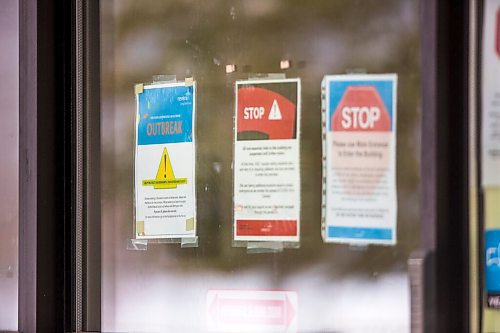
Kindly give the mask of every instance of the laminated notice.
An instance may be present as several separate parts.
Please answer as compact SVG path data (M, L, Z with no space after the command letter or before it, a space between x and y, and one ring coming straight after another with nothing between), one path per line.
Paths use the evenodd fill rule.
M137 111L135 128L136 132L135 153L135 226L136 238L143 239L174 238L192 237L196 235L195 172L195 84L187 84L183 82L174 82L170 83L145 85L142 92L136 90Z
M325 76L322 86L323 90L323 130L324 208L323 239L327 242L358 244L396 244L397 201L396 188L396 96L397 75L392 74L382 75L339 75Z
M275 241L298 242L300 227L300 165L299 161L300 145L300 79L260 79L236 82L234 162L234 214L233 235L235 241Z
M481 130L481 164L482 170L481 174L483 187L500 187L500 0L489 0L484 2L484 11L482 49L482 80L481 99L482 103Z

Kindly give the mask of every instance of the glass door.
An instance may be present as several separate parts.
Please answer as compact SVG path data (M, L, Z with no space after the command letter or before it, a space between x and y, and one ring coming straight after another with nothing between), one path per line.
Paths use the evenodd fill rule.
M407 263L410 254L420 246L420 187L421 97L420 0L353 1L220 1L216 2L103 0L100 7L101 41L101 166L102 296L101 311L102 332L213 332L410 332L410 287ZM186 246L140 238L154 229L137 224L137 179L137 115L146 117L140 106L142 94L152 87L169 86L174 81L195 95L194 139L194 189L197 243ZM293 162L300 177L291 181L298 196L290 199L301 223L295 225L293 242L276 242L274 238L255 238L256 242L238 243L235 200L246 200L234 185L241 170L235 126L242 126L244 118L237 117L239 88L265 89L289 96L300 115L296 121L297 154ZM372 153L382 152L380 157L341 159L347 165L330 170L323 144L337 154L341 151L328 145L325 114L329 117L337 93L345 97L347 89L353 91L355 103L373 93L375 102L362 114L364 105L353 103L344 115L364 126L388 114L385 130L395 138L382 148L367 149ZM335 193L323 177L342 170L358 175L340 179L352 183L344 188L364 187L364 191L334 197ZM343 225L333 218L332 227L342 235L329 243L327 215L332 213L356 214ZM387 227L367 228L360 213L368 208L384 210L387 214L374 219ZM162 154L144 160L152 165L152 180L158 181L156 169L169 166ZM289 78L301 83L299 89L287 93L264 83L285 83ZM362 133L358 140L372 142L383 127ZM383 173L384 188L373 173L377 168ZM169 156L178 180L182 171L176 171L174 152ZM285 107L279 106L280 117L285 117ZM369 182L376 189L365 192ZM249 184L258 183L258 178L251 178ZM368 164L372 173L363 173Z

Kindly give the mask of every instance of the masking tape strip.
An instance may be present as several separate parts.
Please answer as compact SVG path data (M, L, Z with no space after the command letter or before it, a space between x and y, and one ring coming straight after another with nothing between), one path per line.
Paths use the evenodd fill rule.
M277 241L268 241L264 242L254 241L250 241L248 242L247 243L247 253L251 254L252 253L274 253L283 252L284 246L283 242Z
M270 79L286 79L286 75L283 73L250 73L249 75L249 79L258 79L256 80L263 79L261 80Z
M144 84L140 83L141 84L135 84L134 88L136 96L138 94L139 94L143 93L144 89Z
M136 234L139 236L145 236L145 232L144 221L136 221Z
M366 74L368 73L366 69L364 68L347 68L345 71L346 74Z
M186 219L186 231L193 231L194 229L194 218L188 218L190 219Z
M185 80L185 85L188 86L192 86L194 84L194 80L193 77L186 77Z
M198 247L198 237L196 236L192 237L183 237L181 240L181 248L191 248Z
M146 251L147 251L148 245L148 240L129 239L127 243L127 250Z
M157 75L153 75L153 84L170 83L176 82L177 80L176 75L170 74L161 74Z

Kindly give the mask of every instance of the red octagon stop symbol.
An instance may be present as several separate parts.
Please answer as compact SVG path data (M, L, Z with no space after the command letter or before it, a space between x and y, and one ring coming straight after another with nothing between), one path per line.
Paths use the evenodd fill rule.
M331 120L331 131L373 131L382 132L391 131L391 120L388 112L378 92L374 86L349 86L346 90L335 111Z

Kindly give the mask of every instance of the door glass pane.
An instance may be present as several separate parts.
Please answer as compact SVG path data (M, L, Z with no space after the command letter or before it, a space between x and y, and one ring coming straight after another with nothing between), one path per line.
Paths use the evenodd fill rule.
M2 52L0 52L0 133L0 212L0 271L0 330L17 330L18 286L18 128L18 73L19 69L18 60L19 39L18 24L18 0L5 0L0 7L0 40L2 44Z
M209 323L214 312L207 299L213 290L246 291L293 291L297 297L286 311L294 325L290 330L313 332L410 332L410 307L407 258L419 245L420 59L419 0L352 1L295 1L271 0L202 2L178 0L160 1L104 0L101 5L102 135L102 274L102 331L194 332L210 330ZM351 246L343 244L325 244L321 238L322 154L321 82L325 74L366 73L396 73L398 77L397 102L397 244L393 246ZM232 246L233 143L234 85L236 80L249 78L250 73L285 73L288 78L301 78L301 204L300 249L286 249L281 253L248 254L246 249ZM127 251L127 241L133 236L135 84L150 81L157 74L173 74L182 79L192 75L197 82L197 141L196 152L197 212L199 248L182 248L177 244L148 245L147 251ZM251 326L240 321L236 331L243 331ZM283 70L281 60L290 60L290 68ZM247 313L260 310L246 303ZM226 65L234 65L235 72L227 73ZM239 311L235 304L227 311Z

